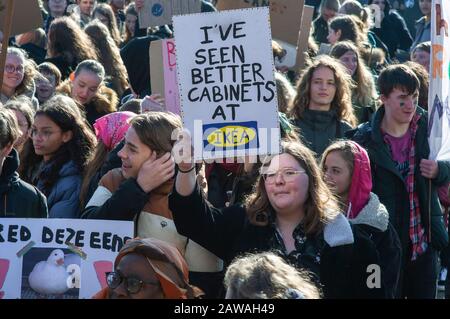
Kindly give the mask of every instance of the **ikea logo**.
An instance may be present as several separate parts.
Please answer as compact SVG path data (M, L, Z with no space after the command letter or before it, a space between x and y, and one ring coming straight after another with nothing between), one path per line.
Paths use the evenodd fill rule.
M247 149L251 147L258 147L257 125L257 121L250 121L250 122L210 124L203 126L203 135L204 147L229 149L230 148L240 148Z

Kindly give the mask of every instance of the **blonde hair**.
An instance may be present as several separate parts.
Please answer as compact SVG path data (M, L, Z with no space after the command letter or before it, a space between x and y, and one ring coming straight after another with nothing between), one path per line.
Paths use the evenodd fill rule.
M258 254L251 254L235 259L228 268L225 275L224 283L228 291L227 296L233 299L320 299L321 295L320 291L312 282L307 272L298 270L284 261L281 257L271 252L266 252Z
M336 92L333 100L330 109L335 109L337 112L338 119L348 122L353 128L358 123L353 110L351 99L351 90L353 86L350 75L346 71L344 66L338 61L328 56L320 56L315 59L312 62L303 72L297 83L297 94L288 112L288 116L298 119L302 118L304 111L309 108L310 100L310 91L312 78L315 71L322 67L328 68L333 72L336 86Z

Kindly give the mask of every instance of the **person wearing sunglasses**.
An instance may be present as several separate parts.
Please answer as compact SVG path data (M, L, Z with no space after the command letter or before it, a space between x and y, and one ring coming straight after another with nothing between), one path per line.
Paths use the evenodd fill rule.
M249 252L261 252L275 250L298 269L303 269L310 272L316 284L323 286L324 298L367 298L384 296L382 289L368 289L366 285L367 280L366 265L378 262L378 256L365 251L364 243L355 239L351 226L339 209L337 202L322 179L320 170L312 151L298 141L283 141L281 145L281 154L275 156L269 161L264 161L253 193L248 197L243 205L234 205L221 209L216 208L207 202L196 181L196 174L192 160L188 156L175 159L179 167L174 189L169 198L169 206L172 212L176 227L179 233L192 239L223 260L228 266L236 256ZM178 142L176 149L191 150L190 136L186 131Z
M190 285L188 278L189 273L187 264L181 254L176 247L166 242L151 238L141 239L137 238L127 242L122 248L116 258L114 265L114 271L105 274L107 286L95 295L93 299L195 299L202 296L202 291L194 286Z

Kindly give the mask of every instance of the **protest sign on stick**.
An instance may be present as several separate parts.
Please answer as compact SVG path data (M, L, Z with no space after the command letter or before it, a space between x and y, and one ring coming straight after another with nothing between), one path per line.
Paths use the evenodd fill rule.
M11 30L9 35L13 36L27 32L39 28L43 26L43 21L41 11L39 5L38 0L0 0L0 30L5 33L4 27L5 23L8 18L12 18ZM15 8L12 14L6 11L9 5L9 1L13 3Z
M299 39L299 34L302 18L304 0L262 0L258 1L254 0L219 0L216 6L218 10L225 10L247 8L269 6L270 10L270 20L273 39L279 43L286 52L286 54L282 61L275 61L277 67L281 67L284 66L295 71L298 69L297 60L297 52L303 52L301 51L297 51L297 46Z
M90 298L106 286L106 272L113 270L113 263L119 251L128 239L133 237L133 222L123 221L90 220L70 219L39 219L1 218L0 223L0 298L9 299L61 298L67 299Z
M279 154L279 141L280 137L277 108L277 98L275 81L268 7L258 8L179 16L173 18L175 37L179 90L184 126L192 133L194 145L194 159L218 159L251 155Z
M305 5L303 8L302 22L299 37L297 48L298 52L297 56L296 71L303 69L305 65L305 55L308 49L308 42L310 34L313 16L314 11L314 7Z
M38 2L37 0L0 0L0 33L2 36L2 51L0 57L0 74L3 74L7 51L9 38L16 35L27 32L40 27L43 25L41 13ZM3 82L3 75L0 78L0 88L2 88Z
M150 44L150 73L152 93L155 94L159 94L164 97L165 101L166 110L176 114L180 114L180 109L179 92L177 80L176 60L175 49L175 43L173 39L162 39L164 40L152 41Z

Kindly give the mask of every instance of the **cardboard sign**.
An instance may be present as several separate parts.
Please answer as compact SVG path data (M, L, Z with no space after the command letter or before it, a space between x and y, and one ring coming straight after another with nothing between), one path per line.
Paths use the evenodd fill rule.
M179 92L177 78L175 43L173 39L163 39L165 40L152 41L150 44L150 73L152 92L153 94L157 93L165 97L165 102L166 110L176 114L180 114L180 107Z
M296 71L303 69L305 65L305 53L308 49L308 40L310 35L314 11L314 7L305 5L303 8L302 23L299 35L297 49L299 53L297 56Z
M194 146L194 160L217 159L250 155L278 154L279 150L280 135L277 108L278 103L274 78L274 70L268 7L179 16L173 18L175 37L179 87L184 125L192 134Z
M38 2L37 0L14 0L14 12L12 22L12 28L10 36L14 36L20 34L31 31L35 29L43 27L43 22L41 13ZM0 0L0 30L3 31L5 19L6 4L6 0Z
M176 15L192 13L197 13L201 12L201 0L146 0L144 3L144 7L138 12L139 16L139 23L141 28L145 28L153 26L159 26L173 23L172 22L172 16Z
M431 41L432 47L431 51L430 72L430 83L428 99L428 138L430 146L430 159L445 161L450 161L450 101L449 103L450 92L450 4L448 0L432 0L431 30Z
M246 8L270 6L270 15L272 34L273 38L292 45L295 47L297 45L298 35L300 28L302 16L302 9L304 4L304 0L227 0L219 0L216 5L217 10L225 10Z
M90 220L70 219L35 219L1 218L0 223L0 298L11 299L61 298L66 299L89 298L106 286L106 272L113 271L113 264L118 252L127 240L133 237L133 222L123 221Z

